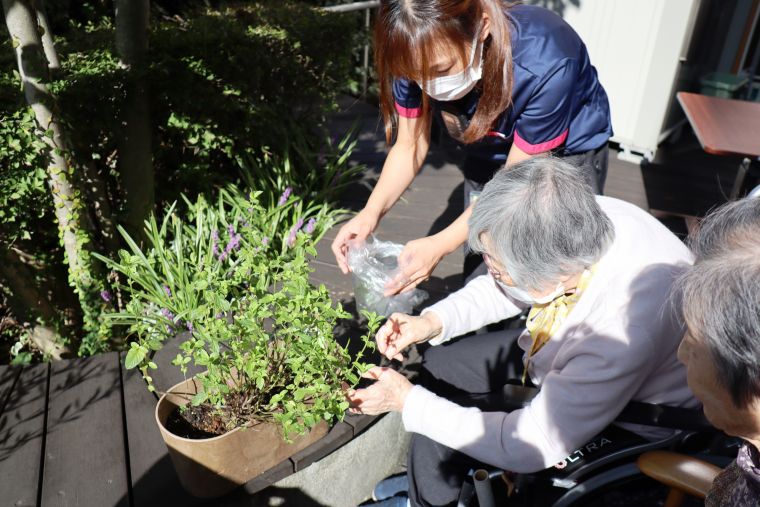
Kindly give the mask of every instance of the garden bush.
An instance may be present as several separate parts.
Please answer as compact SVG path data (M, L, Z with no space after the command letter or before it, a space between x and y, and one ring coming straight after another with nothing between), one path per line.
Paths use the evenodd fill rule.
M186 195L190 203L201 193L211 198L231 181L259 192L262 205L271 206L287 187L311 204L334 203L338 193L359 169L348 165L351 139L330 139L324 128L326 115L335 104L336 94L350 81L353 22L350 16L328 14L297 2L223 3L218 9L195 8L183 17L153 16L147 65L141 75L147 85L157 209ZM0 273L0 283L16 320L53 326L78 354L102 351L121 344L113 333L83 347L81 332L82 310L66 280L66 267L53 220L52 201L46 182L44 150L33 134L33 121L19 88L12 48L6 40L0 46L0 205L0 246L20 264L30 284L41 289L35 297L49 300L50 313L20 302L5 273ZM118 172L119 150L117 136L130 77L115 57L113 21L104 14L103 5L83 13L88 22L71 22L55 41L63 65L51 82L70 147L66 155L81 184L85 172L101 175L106 184L107 197L117 223L126 211ZM95 236L93 249L108 256L110 252L102 238ZM105 284L115 283L116 277L104 274ZM29 351L16 345L15 354ZM98 221L89 209L88 221Z
M316 287L309 282L309 258L316 255L315 244L331 224L335 212L325 204L309 206L288 190L270 207L261 206L259 191L244 196L235 186L222 190L214 204L199 196L180 217L173 205L159 224L153 216L146 227L147 247L141 248L122 230L130 249L119 251L119 261L98 257L125 280L117 289L129 301L122 310L105 316L127 326L139 339L132 342L125 359L126 368L140 368L151 390L155 390L150 373L158 367L151 359L151 353L160 349L165 341L179 335L181 346L173 364L186 374L189 362L205 370L198 378L203 387L191 400L206 431L217 434L257 422L279 422L287 439L292 432L302 433L322 420L341 418L349 406L343 393L344 385L355 386L368 366L362 363L363 348L355 358L333 338L338 321L352 316L332 302L325 286ZM377 329L378 317L369 314L370 333ZM374 345L368 334L363 337L365 347ZM103 294L110 301L117 301L113 294Z

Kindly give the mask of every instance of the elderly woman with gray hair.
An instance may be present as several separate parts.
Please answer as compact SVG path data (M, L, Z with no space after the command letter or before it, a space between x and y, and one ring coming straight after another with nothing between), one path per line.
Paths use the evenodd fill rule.
M685 274L679 284L683 295L683 307L687 330L678 352L678 357L687 367L688 383L697 398L701 400L706 418L716 427L730 435L743 438L745 443L739 451L737 459L717 477L705 500L706 507L740 507L760 505L760 197L730 203L706 218L691 243L696 259L694 267Z
M348 393L354 411L371 414L399 410L406 430L413 433L409 459L409 500L412 505L445 505L454 503L467 471L487 464L517 472L534 472L558 463L609 425L630 400L686 407L698 405L686 384L686 369L677 361L676 352L682 333L682 324L665 310L676 277L691 264L692 255L679 239L647 213L634 206L612 198L595 196L577 168L557 159L540 156L498 172L482 191L469 222L469 247L482 254L490 272L471 281L465 287L423 311L419 317L394 313L376 335L379 351L389 358L400 359L402 349L425 342L433 346L424 352L420 385L414 385L391 368L373 368L367 375L377 380L370 387ZM498 393L514 376L541 387L539 393L525 408L512 411L478 408L478 400L487 393ZM525 330L498 332L451 339L521 313L530 307ZM516 369L512 369L512 345L515 341L524 354ZM659 435L651 428L629 428L651 439Z

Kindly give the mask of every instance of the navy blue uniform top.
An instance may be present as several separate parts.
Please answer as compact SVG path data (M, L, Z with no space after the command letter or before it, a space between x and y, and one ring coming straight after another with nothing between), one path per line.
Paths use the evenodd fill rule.
M508 10L511 31L513 84L512 105L498 117L487 137L465 147L469 155L496 161L505 161L512 142L529 155L553 150L559 155L572 155L596 149L604 145L612 135L608 98L598 79L596 69L591 65L585 45L575 31L560 17L547 9L525 5L518 5ZM393 94L399 116L415 118L421 115L422 89L413 81L399 78L393 81ZM433 109L447 112L460 119L462 131L474 114L480 95L480 86L458 100L449 102L429 101Z

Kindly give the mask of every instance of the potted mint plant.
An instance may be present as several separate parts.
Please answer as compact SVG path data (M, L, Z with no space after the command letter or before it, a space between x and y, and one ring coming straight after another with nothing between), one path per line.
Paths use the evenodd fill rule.
M194 202L185 201L182 219L172 205L160 225L153 217L146 222L146 248L141 248L122 230L129 249L120 252L118 261L97 256L123 280L118 289L125 306L108 317L117 323L129 326L133 339L125 358L126 368L139 368L150 390L155 390L150 372L158 367L150 358L169 338L181 337L180 351L172 364L186 374L189 363L199 366L206 372L183 381L162 394L156 409L156 419L184 488L200 497L216 497L247 481L308 445L326 433L328 423L342 418L348 405L342 389L356 384L367 366L360 361L379 320L369 314L369 331L357 358L334 340L333 331L339 320L351 317L338 305L333 304L324 286L316 287L309 282L309 258L316 255L315 245L333 219L326 206L307 207L286 188L278 202L267 208L260 206L256 192L246 196L234 187L227 187L213 206L200 197Z

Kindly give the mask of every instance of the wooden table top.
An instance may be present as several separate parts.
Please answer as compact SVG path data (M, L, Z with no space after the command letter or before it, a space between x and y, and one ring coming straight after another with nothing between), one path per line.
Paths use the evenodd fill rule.
M760 158L760 103L720 98L685 92L678 92L677 97L704 150L709 153L719 155L731 155Z

